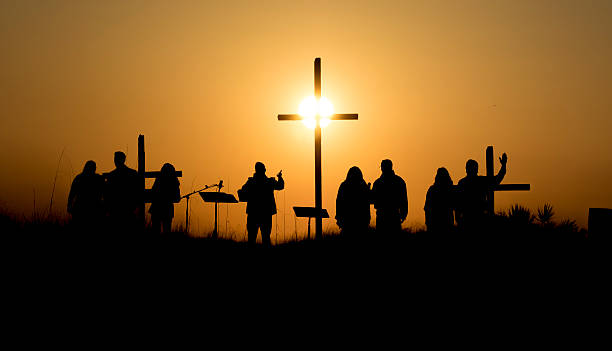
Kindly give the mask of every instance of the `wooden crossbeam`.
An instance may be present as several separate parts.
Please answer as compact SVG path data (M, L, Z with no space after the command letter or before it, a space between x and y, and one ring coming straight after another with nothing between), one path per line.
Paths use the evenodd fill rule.
M145 172L144 173L144 178L156 178L162 175L160 171L147 171ZM182 177L182 171L175 171L175 176L178 177Z
M358 114L334 114L328 118L331 120L358 120ZM278 120L281 121L289 121L302 120L305 118L298 114L279 114L278 116Z
M501 185L497 185L494 189L494 191L530 191L530 184L499 184Z
M156 178L160 176L162 172L158 171L146 171L148 172L144 172L144 178ZM175 171L175 176L178 177L182 177L182 171ZM108 177L110 174L110 172L104 172L106 173L102 173L102 174L104 177Z
M279 114L278 116L278 120L281 121L291 121L302 120L303 118L301 115L297 114Z

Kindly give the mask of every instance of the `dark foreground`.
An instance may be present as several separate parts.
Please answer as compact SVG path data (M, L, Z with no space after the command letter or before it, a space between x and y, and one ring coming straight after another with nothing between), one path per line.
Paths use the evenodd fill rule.
M17 221L8 216L0 216L1 242L2 256L13 269L29 267L41 271L58 268L58 273L83 271L85 277L95 272L109 271L118 268L117 275L123 274L125 268L139 267L145 275L149 269L155 272L173 271L177 274L194 274L202 277L219 276L274 277L276 282L305 274L332 278L332 283L343 276L381 277L388 276L400 281L421 276L432 279L476 276L483 281L505 276L544 279L553 273L582 274L601 269L603 260L607 259L609 243L589 238L587 232L574 226L537 225L525 222L512 222L501 218L482 234L456 232L445 235L434 235L430 233L406 231L393 235L378 235L373 229L356 236L326 235L320 240L305 240L286 243L267 248L249 247L246 243L223 239L193 238L179 232L161 236L148 232L137 233L133 232L119 233L95 227L80 230L59 221Z
M196 238L177 232L166 235L156 235L150 232L117 233L108 230L92 228L78 230L60 222L46 221L21 223L5 218L1 222L3 258L11 257L16 267L42 263L46 266L64 263L67 269L84 267L91 265L102 268L135 263L145 266L177 267L184 266L183 270L194 269L211 274L236 267L242 272L263 275L273 272L323 269L321 274L325 275L336 268L354 273L375 270L382 275L393 272L400 275L436 271L443 273L455 270L464 273L482 272L495 276L504 271L519 271L532 276L539 269L554 269L564 267L572 270L597 268L589 267L595 260L607 257L607 243L591 239L584 230L536 226L515 226L501 223L480 234L455 232L444 235L436 235L426 232L405 231L392 235L379 235L372 229L356 236L326 235L320 240L304 240L285 243L266 248L261 246L249 247L246 243L223 239Z
M265 330L294 327L286 321L314 321L335 334L345 325L356 324L367 336L378 327L403 340L412 330L405 325L409 322L434 331L440 336L445 324L450 330L467 330L460 335L472 343L496 335L493 345L504 344L520 335L541 334L543 328L553 322L576 329L601 313L610 274L608 267L609 248L606 244L588 239L584 232L503 227L481 236L459 234L437 237L425 232L404 232L383 238L371 230L358 239L330 234L321 240L299 241L268 248L249 248L246 244L234 241L191 238L176 232L169 236L75 232L60 223L17 223L4 220L0 254L2 258L4 302L15 309L12 320L27 324L41 319L46 330L58 325L58 317L70 316L73 330L89 333L92 329L89 323L118 326L130 331L143 321L165 326L190 319L209 321L220 328L256 326Z

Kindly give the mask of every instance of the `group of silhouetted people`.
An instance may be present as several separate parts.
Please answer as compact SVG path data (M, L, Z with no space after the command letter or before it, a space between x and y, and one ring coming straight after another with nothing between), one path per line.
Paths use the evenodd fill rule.
M492 213L488 213L489 196L496 185L500 184L506 173L507 156L505 152L500 159L501 167L499 173L494 177L478 176L478 162L471 159L466 162L466 175L455 187L447 169L442 167L437 170L434 183L428 189L424 208L428 232L443 235L455 231L455 219L460 230L467 233L478 233L484 230ZM374 204L376 211L376 232L383 234L398 233L408 213L408 204L406 186L402 178L395 174L390 160L382 160L381 165L381 175L372 186L364 180L361 170L357 167L350 167L346 178L339 187L336 202L336 219L342 233L357 236L367 232L370 221L370 204Z
M73 222L77 230L95 231L105 225L109 226L112 232L124 232L129 233L138 232L142 225L139 221L142 215L144 198L144 178L135 170L125 166L126 155L119 151L114 154L115 169L104 175L96 173L96 163L91 160L86 162L82 173L76 176L72 183L68 199L68 211L72 216ZM159 175L156 179L150 194L151 205L149 210L153 229L157 232L170 232L172 220L174 216L174 203L180 201L180 185L175 173L174 167L167 162L162 168Z
M87 161L81 174L77 175L72 184L68 201L68 211L77 227L87 228L103 221L118 231L137 231L144 200L144 177L125 165L126 155L122 152L115 152L114 159L116 168L103 176L96 173L95 161ZM370 205L374 205L376 212L376 232L381 235L395 234L401 231L401 226L408 214L408 202L406 184L403 179L394 172L392 160L386 159L381 162L381 176L372 184L366 182L359 167L351 167L339 188L336 200L336 219L342 233L350 237L358 237L367 232L370 224ZM494 187L502 181L506 173L507 154L499 158L501 165L499 173L493 177L478 176L478 162L470 159L466 164L466 176L455 186L447 169L442 167L437 170L434 183L428 189L424 206L427 230L432 233L445 234L455 231L455 220L459 229L468 232L480 232L490 216L488 207L489 197ZM277 213L274 191L285 189L281 170L276 177L267 177L264 163L256 162L255 172L238 191L239 200L246 203L248 242L254 246L259 231L265 246L271 246L272 216ZM173 166L167 162L162 168L150 192L150 210L152 226L156 232L170 232L174 211L174 203L180 201L180 185Z
M375 181L373 186L365 182L361 171L357 166L349 169L346 180L340 185L336 202L336 220L344 235L356 237L366 234L370 223L370 205L374 204L376 211L376 231L382 235L400 232L402 222L406 219L408 212L408 203L406 185L403 179L394 173L392 161L387 159L381 162L381 176ZM277 174L277 178L265 176L266 169L264 163L259 162L255 163L255 172L238 191L239 201L246 201L248 242L252 247L256 242L258 232L261 232L263 246L271 246L271 240L272 216L277 213L274 190L284 190L284 180L282 176L282 171Z
M500 157L501 169L495 177L478 176L478 163L471 159L466 162L466 176L459 181L457 186L453 186L453 182L448 171L444 168L438 168L434 183L428 190L424 207L427 227L428 231L441 234L447 234L454 230L455 219L460 230L467 233L480 233L487 227L489 220L493 214L488 207L489 197L495 186L500 184L506 173L507 156L505 153Z
M376 211L376 231L381 234L392 234L400 231L402 222L406 219L408 212L408 203L406 185L403 179L394 173L392 161L387 159L381 162L381 176L375 181L373 186L365 181L361 170L357 167L350 167L345 180L340 184L336 200L336 220L343 234L353 236L359 236L367 232L370 222L370 205L373 204Z

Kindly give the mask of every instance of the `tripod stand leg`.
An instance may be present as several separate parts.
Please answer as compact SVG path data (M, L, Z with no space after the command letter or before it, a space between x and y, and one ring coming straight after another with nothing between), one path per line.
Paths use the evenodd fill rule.
M186 222L185 228L185 232L188 233L189 229L189 197L187 197L186 200L186 215L185 224Z
M215 219L213 235L213 239L217 239L218 235L218 204L219 203L215 202Z

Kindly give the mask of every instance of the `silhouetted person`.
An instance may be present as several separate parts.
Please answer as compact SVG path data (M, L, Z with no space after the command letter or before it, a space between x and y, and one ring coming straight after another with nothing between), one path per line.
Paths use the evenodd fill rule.
M272 217L277 211L274 194L274 190L282 190L284 187L284 181L282 177L282 171L277 174L278 180L273 177L268 178L265 173L266 169L264 163L258 162L255 165L255 172L253 176L248 178L247 182L243 186L238 192L239 198L243 201L247 201L246 214L247 212L247 220L248 242L250 246L255 246L258 230L262 231L261 232L263 246L271 246L270 236L272 227Z
M82 172L75 177L72 183L69 194L67 210L71 214L73 222L76 226L78 230L92 230L99 227L103 212L103 205L102 201L103 197L104 181L102 175L96 173L96 163L90 159L85 164Z
M499 173L491 179L488 177L478 175L478 163L471 159L466 162L466 176L458 182L457 190L459 196L456 214L457 223L463 231L468 232L477 233L487 226L488 215L494 215L487 213L488 193L495 186L501 183L506 173L507 156L505 153L499 158L501 165Z
M387 234L397 233L401 231L401 224L406 218L408 211L408 203L406 185L403 179L395 174L391 160L386 159L381 162L381 168L382 174L374 183L372 190L372 195L374 206L376 210L376 228L377 232Z
M429 188L426 195L426 200L424 208L425 212L425 220L428 232L440 234L446 234L452 231L454 226L454 216L453 212L455 204L455 192L452 180L447 169L443 168L438 168L434 183Z
M336 218L338 226L341 228L343 234L347 234L353 236L360 236L366 234L370 223L370 184L366 184L361 171L358 167L351 167L348 172L346 178L341 184L338 190L336 201Z
M158 233L163 232L168 234L171 230L171 225L174 215L174 203L180 201L180 183L175 173L175 169L173 165L169 163L165 163L162 167L160 172L160 176L156 178L151 191L151 205L149 211L151 215L153 230Z
M112 230L119 231L123 231L129 233L138 230L138 210L143 197L142 188L143 185L141 179L136 170L131 169L125 165L126 155L119 151L114 153L114 161L116 168L107 175L106 179L105 202L107 209Z

